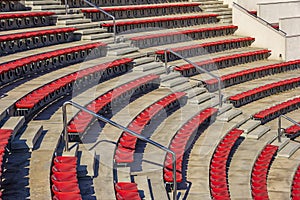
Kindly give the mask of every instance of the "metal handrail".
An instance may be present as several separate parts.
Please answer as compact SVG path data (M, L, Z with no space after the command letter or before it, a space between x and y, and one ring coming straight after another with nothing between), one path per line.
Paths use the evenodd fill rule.
M172 154L172 158L173 164L172 162L173 168L173 200L176 200L177 193L176 166L176 156L175 152L162 145L135 132L113 121L95 113L76 103L71 101L68 101L63 104L62 110L63 112L63 136L65 144L65 151L69 151L69 141L67 127L68 120L67 119L67 106L70 105L91 115L95 117L103 122L107 123L132 135L145 142L149 143L154 146L162 150L171 154Z
M291 118L284 115L280 115L278 119L278 130L277 134L278 142L281 142L281 137L282 133L281 131L283 130L281 121L282 121L281 119L283 118L300 127L300 124L296 121Z
M68 15L68 0L65 0L65 14Z
M219 103L219 107L221 108L223 104L223 100L222 102L223 96L221 90L222 89L221 84L221 80L219 76L217 76L214 74L205 69L200 67L200 66L184 57L181 55L168 48L167 47L164 51L164 57L165 61L164 66L165 66L166 74L170 73L170 69L168 67L168 58L167 60L168 55L166 54L171 53L187 62L188 63L194 66L195 68L204 73L206 73L212 77L216 79L217 79L218 83L218 89Z

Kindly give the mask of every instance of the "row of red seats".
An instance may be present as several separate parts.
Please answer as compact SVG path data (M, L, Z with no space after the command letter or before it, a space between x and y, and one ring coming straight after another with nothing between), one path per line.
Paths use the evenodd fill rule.
M300 108L300 97L299 97L292 99L276 105L261 111L253 115L254 118L262 121L262 123L268 122L268 121L273 119L283 114L285 114L292 111L297 109ZM294 129L289 129L292 130Z
M79 187L77 176L77 157L73 156L56 156L53 161L51 180L52 184L53 200L82 200Z
M115 187L116 197L117 200L140 200L142 199L139 194L137 185L136 183L128 182L117 182L119 183L115 183Z
M251 185L252 195L254 199L268 200L269 199L268 195L267 186L267 177L268 173L272 160L276 153L278 149L278 146L276 146L268 144L262 151L256 160L252 170L251 177Z
M281 63L268 65L266 66L262 66L244 70L222 76L220 77L224 87L228 87L237 84L241 83L255 79L269 75L272 75L278 73L286 72L286 71L298 69L300 66L300 60L296 60L292 61L284 62ZM218 89L218 80L213 78L205 81L206 85L207 88L210 92L215 91Z
M101 8L105 11L108 12L125 11L138 10L157 9L168 8L185 7L190 7L199 6L200 4L201 3L197 3L193 2L194 3L174 3L162 4L158 4L150 5L152 4L144 5L137 5L123 6L113 7L109 7ZM80 10L84 13L99 13L100 11L96 9L82 9Z
M5 152L8 144L13 132L13 130L9 129L0 129L0 177L2 176L3 168L3 164L5 163L4 158ZM0 197L1 199L1 195Z
M129 65L132 61L132 59L126 58L115 60L116 61L101 64L91 67L77 71L50 82L37 89L26 95L20 99L15 103L16 110L27 110L28 113L31 108L31 113L38 108L35 107L43 107L43 105L52 101L60 97L66 93L71 91L73 87L74 82L82 79L87 80L91 79L84 79L90 76L94 76L94 74L100 74L100 78L96 78L98 82L101 78L105 79L109 78L104 76L105 72L107 73L108 70L113 71L119 71L115 69L119 67L125 65Z
M178 107L178 103L185 97L186 93L182 92L177 92L169 95L165 97L154 103L150 106L141 112L127 127L128 129L133 131L141 135L145 127L149 124L152 119L156 117L164 110L169 110L175 108L173 107ZM134 162L134 154L136 146L137 139L138 138L124 131L119 139L114 158L117 164L126 163L130 163Z
M285 134L290 135L295 135L300 133L300 126L296 125L293 125L285 129ZM298 122L299 123L300 125L300 122Z
M230 153L235 144L237 140L244 131L235 128L225 135L225 136L218 145L212 157L210 165L210 187L212 198L215 200L230 200L230 196L227 179L227 164Z
M195 40L212 37L222 36L230 34L233 34L234 32L237 28L237 26L232 25L228 25L226 26L218 26L202 28L187 29L187 30L174 31L166 33L152 34L151 35L139 36L130 38L131 42L134 46L138 46L140 48L145 48L153 46L157 46L176 42L186 42L188 37Z
M157 86L159 81L159 76L157 75L148 75L143 77L142 77L120 86L98 97L86 106L85 105L86 109L90 110L93 112L98 113L102 110L105 110L112 102L122 98L123 96L128 94L133 95L135 95L133 93L139 88L149 88L151 84L155 84L156 82ZM84 133L94 118L93 116L85 112L81 111L80 110L70 121L68 125L68 133L77 134L81 133L80 134Z
M52 29L44 30L34 31L22 33L18 33L6 35L0 35L0 42L7 41L17 40L26 38L37 37L45 35L56 34L62 33L73 32L77 30L76 28L54 28L56 29Z
M58 50L48 52L34 55L22 58L2 64L0 64L0 86L11 81L38 71L42 70L40 64L46 65L44 70L46 70L51 60L55 67L64 64L62 63L54 63L59 61L65 62L63 56L66 56L66 60L71 63L76 61L79 57L81 60L85 59L88 54L94 49L98 49L99 50L94 52L98 56L102 56L106 54L106 44L101 42L96 42L88 44L75 46ZM104 48L105 50L100 49Z
M16 12L12 13L6 13L0 14L0 20L3 19L19 18L34 17L48 16L55 15L55 12L19 12L15 13Z
M300 166L298 167L293 179L291 194L292 200L299 200L300 198Z
M176 181L178 182L182 182L183 180L183 168L182 164L183 162L183 157L186 149L189 148L187 145L190 140L194 138L197 133L200 126L202 126L208 122L211 122L216 116L218 112L218 109L214 108L208 108L206 109L201 111L181 127L179 131L178 130L170 142L169 149L176 153ZM173 181L173 163L172 154L168 153L167 154L164 163L164 169L163 171L164 181L168 183L172 183Z
M259 99L263 98L267 96L282 92L288 90L295 88L299 86L300 86L300 77L296 77L298 78L293 78L277 82L272 83L262 86L243 92L230 97L229 99L232 104L236 107L238 107Z
M215 58L198 62L195 64L209 71L215 68L214 66L218 66L218 68L223 68L232 66L246 63L267 58L269 56L270 50L256 50L258 51L254 51L243 53L238 53L230 55ZM199 73L197 69L191 64L186 64L184 65L178 66L174 68L174 70L179 71L182 75L187 76L191 76Z

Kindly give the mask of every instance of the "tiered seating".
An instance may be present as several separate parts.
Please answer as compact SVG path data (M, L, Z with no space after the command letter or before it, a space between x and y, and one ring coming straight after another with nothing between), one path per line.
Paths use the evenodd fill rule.
M27 9L24 5L20 3L22 1L16 0L0 0L0 12L18 11L25 10Z
M298 78L293 78L273 83L258 87L251 90L246 91L230 97L229 99L232 104L236 107L238 107L259 99L263 98L267 96L282 92L288 90L298 87L300 84L300 77L296 77Z
M293 125L285 129L285 134L288 136L294 136L299 134L300 132L300 126L296 125ZM299 123L300 125L300 122L298 122Z
M126 182L117 182L119 183L115 183L116 199L119 200L128 200L126 199L135 200L141 200L141 198L138 192L137 184L136 183Z
M217 66L219 67L217 68L224 68L237 65L255 61L263 59L266 59L269 55L270 50L256 50L258 51L254 51L243 53L236 53L236 54L219 57L208 60L204 60L200 62L196 62L197 65L209 71L210 71ZM199 72L193 65L189 64L185 64L174 68L174 70L178 71L184 76L191 76L199 73Z
M190 143L194 138L198 131L199 127L204 125L207 123L211 122L216 117L218 110L219 109L212 108L208 108L200 112L186 123L174 136L170 143L169 148L170 149L176 153L176 181L178 182L182 182L183 180L183 159L186 149L190 147L189 146ZM169 153L167 153L164 164L164 181L168 183L172 183L173 181L173 164L172 155Z
M299 166L294 176L292 187L292 189L291 196L293 200L299 200L300 198L300 166Z
M52 183L53 200L82 200L81 196L77 177L77 157L73 156L58 156L56 157L55 157L53 162L51 179Z
M249 69L244 70L237 72L225 75L224 75L220 77L223 84L223 87L227 87L238 84L248 81L266 76L284 72L297 69L300 67L300 60L295 60L293 61L283 62L281 63L264 66L257 67ZM206 84L206 88L211 92L216 91L218 88L218 83L217 79L210 79L205 81Z
M135 96L140 93L144 93L155 88L159 86L159 76L155 75L148 75L135 80L128 83L120 86L98 97L86 106L85 107L90 110L96 113L103 112L110 109L112 103L117 102L122 102L125 98L125 100ZM71 134L82 134L86 131L89 126L89 124L93 121L94 117L82 111L77 113L69 123L68 128L68 132Z
M20 78L34 73L39 72L46 70L50 70L55 67L56 68L80 62L86 59L86 57L93 58L102 56L106 55L106 44L99 42L95 42L97 43L92 43L83 45L75 46L58 50L39 54L26 57L2 64L0 64L0 85L3 85L12 81L14 81Z
M191 12L200 11L199 4L194 2L190 3L186 2L188 3L172 3L160 4L138 5L115 7L104 7L103 10L110 13L118 19L131 18L135 18L149 16L147 17L153 16L168 15L173 14L186 13ZM95 9L82 9L81 12L83 12L86 17L92 19L92 21L109 20L110 18L100 12L99 10Z
M69 42L73 40L73 32L77 30L78 29L72 28L57 28L55 29L50 29L46 30L34 31L22 33L18 33L6 35L0 35L0 56L8 54L26 50L36 48L67 42Z
M162 112L168 112L180 106L180 102L182 102L185 98L186 93L182 92L177 92L169 95L154 103L150 106L141 112L127 127L129 129L139 134L142 134L143 130L150 122L152 120L156 118L162 114ZM123 132L118 142L117 149L116 147L115 155L114 159L117 164L125 164L134 162L134 154L136 146L137 138L128 133Z
M0 177L2 176L3 168L3 163L5 162L4 158L6 149L9 142L11 136L13 132L13 130L9 129L0 129ZM0 197L1 199L1 194Z
M227 133L226 135L221 141L217 147L213 155L210 166L210 185L212 198L216 200L223 200L227 199L229 200L230 198L229 190L227 180L227 164L230 153L240 135L244 132L243 130L235 129L234 129Z
M300 97L299 97L292 99L276 105L261 111L255 114L253 117L258 120L261 120L262 123L265 123L275 118L281 116L279 115L285 114L294 110L298 109L300 106ZM294 129L292 128L287 131L291 131Z
M251 44L254 40L254 38L248 37L244 38L228 39L212 42L210 42L199 44L174 48L170 49L177 53L183 56L184 57L192 57L198 55L210 53L214 53L216 52L223 51L231 49L244 47L248 46L252 45ZM159 50L155 52L158 59L164 61L164 50ZM179 58L167 51L168 55L168 61L172 61L178 59L180 59Z
M148 19L136 19L128 21L118 21L116 22L117 32L125 31L130 30L136 29L145 28L150 27L171 28L182 27L195 25L202 24L213 23L217 21L217 14L200 14L196 15L191 15L168 17L159 17ZM113 32L113 28L114 24L112 22L109 22L105 23L101 23L101 27L104 27L108 29L108 32Z
M278 146L270 145L266 145L266 146L262 151L256 160L252 170L251 179L251 185L252 195L254 199L269 199L268 195L267 186L267 177L268 173L272 160L276 153L278 149Z
M226 35L233 34L237 28L237 26L232 25L228 25L226 26L220 26L214 27L200 28L185 30L177 31L166 33L153 34L149 35L134 37L130 38L132 45L141 48L145 48L167 44L170 44L178 42L186 42L187 38L190 38L195 40L200 39L212 37L222 36Z
M0 30L10 30L14 29L27 28L41 26L54 25L56 21L52 19L52 15L56 14L53 12L19 12L17 13L9 13L1 14L0 12Z
M77 71L48 83L26 95L16 102L15 106L17 110L16 113L18 115L29 115L33 113L43 107L50 102L52 102L56 99L71 92L74 88L75 85L77 91L81 90L86 88L92 84L97 82L106 80L112 77L123 73L129 70L131 66L132 59L126 58L125 58L111 62L98 65ZM76 82L81 84L74 84Z

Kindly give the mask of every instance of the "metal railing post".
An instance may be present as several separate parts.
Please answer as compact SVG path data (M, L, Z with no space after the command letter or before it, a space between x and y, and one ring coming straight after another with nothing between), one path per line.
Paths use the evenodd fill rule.
M295 125L299 126L300 128L300 124L296 121L291 118L284 115L280 115L278 119L278 132L277 139L278 137L278 142L281 142L281 134L282 136L281 131L283 130L282 126L282 122L281 118L283 118L289 121Z
M68 0L65 0L65 14L68 15Z
M187 62L188 63L192 65L197 69L202 72L207 74L216 79L217 79L218 83L218 88L219 106L221 108L223 104L222 98L223 99L222 93L221 89L222 90L221 80L220 77L219 77L214 74L203 68L202 68L195 63L191 61L179 54L168 48L164 50L165 60L165 64L164 64L166 68L166 73L167 71L169 72L167 57L167 54L168 52L171 53Z
M116 40L116 18L112 15L108 13L104 10L96 5L87 0L83 0L84 2L91 6L95 8L112 19L113 21L113 33L114 43L118 42Z
M65 144L65 151L69 151L67 125L67 106L70 105L89 114L90 114L103 122L107 123L134 136L141 140L150 144L172 155L173 167L173 200L176 200L177 192L176 168L176 156L175 152L162 145L135 132L113 121L95 113L76 103L71 101L68 101L63 104L62 108L63 114L63 136Z

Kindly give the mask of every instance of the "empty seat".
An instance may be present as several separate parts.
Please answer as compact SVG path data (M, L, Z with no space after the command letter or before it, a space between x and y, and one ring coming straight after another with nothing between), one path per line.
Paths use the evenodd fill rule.
M295 174L294 175L291 191L291 196L293 200L299 200L300 198L300 165L297 169Z
M128 199L137 200L141 200L141 198L138 192L137 184L136 183L126 182L117 182L119 183L115 183L116 199L119 200L124 200Z
M296 125L293 125L285 129L285 134L290 136L295 135L300 133L300 126ZM300 122L298 122L299 123L300 125Z

